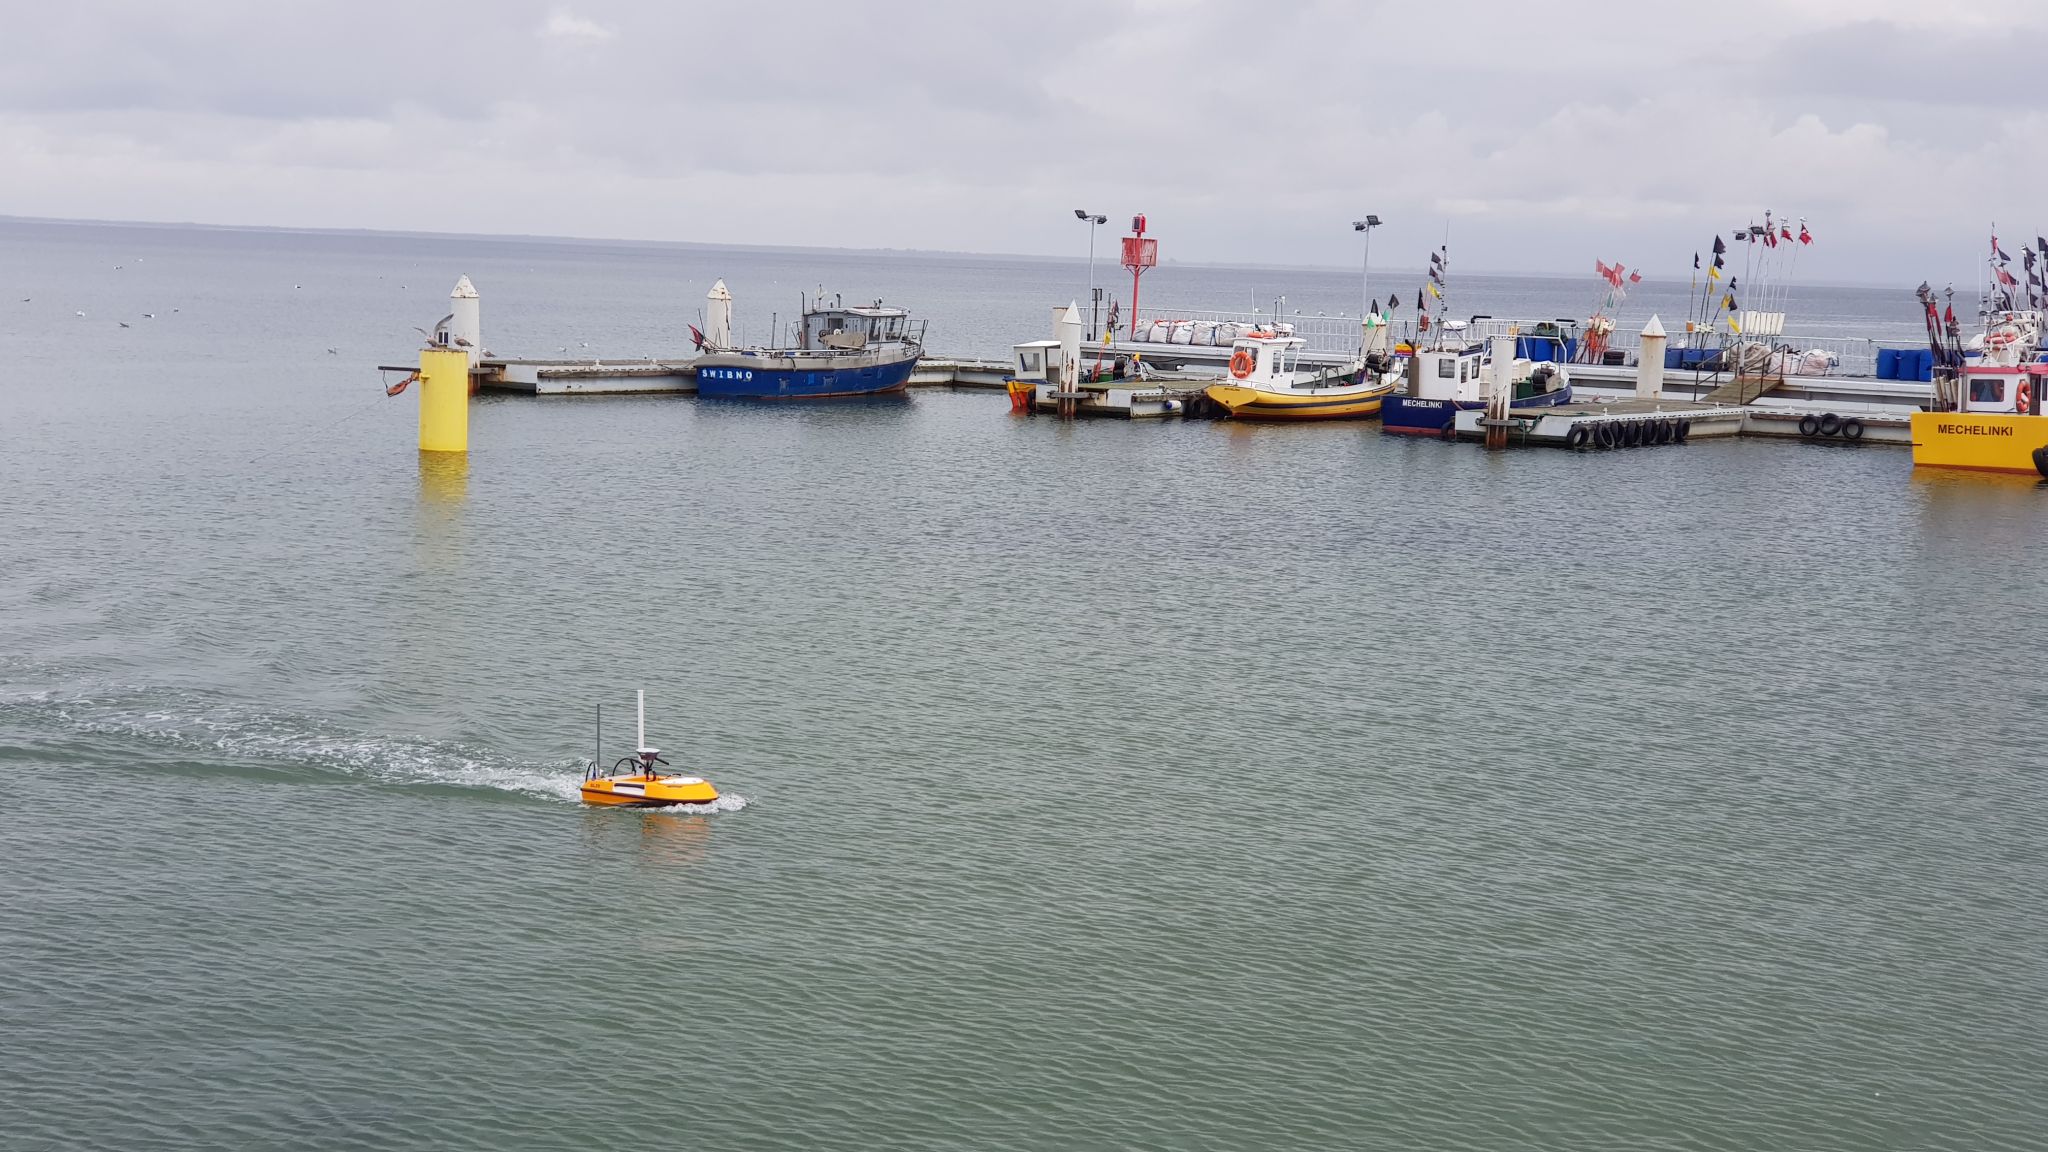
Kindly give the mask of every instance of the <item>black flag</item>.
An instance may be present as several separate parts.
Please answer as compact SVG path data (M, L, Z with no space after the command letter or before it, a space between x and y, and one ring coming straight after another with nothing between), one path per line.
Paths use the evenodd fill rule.
M1701 269L1701 257L1699 253L1696 252L1694 260L1694 270L1697 271Z
M1420 311L1426 311L1427 307L1424 298L1424 294L1422 290L1418 290L1417 303L1416 308Z
M1379 301L1375 297L1371 303L1369 315L1377 315L1380 311Z
M1714 240L1712 251L1717 256L1726 252L1726 246L1722 238L1717 234Z

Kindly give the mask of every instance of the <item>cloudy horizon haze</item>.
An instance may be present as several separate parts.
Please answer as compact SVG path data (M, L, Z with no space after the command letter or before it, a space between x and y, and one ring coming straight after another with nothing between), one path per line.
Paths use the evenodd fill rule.
M68 7L0 3L13 31L0 74L0 216L1081 257L1089 239L1073 208L1107 214L1097 253L1108 254L1133 213L1146 212L1165 256L1192 263L1346 266L1362 254L1348 221L1375 212L1374 265L1416 267L1447 236L1459 267L1575 274L1600 259L1679 276L1711 238L1772 211L1814 230L1799 278L1835 282L1974 281L1995 220L2010 252L2048 226L2031 193L2048 174L2038 146L2048 113L2022 93L2033 39L2048 28L2048 4L2036 13L1974 0L1935 5L1884 0L1730 0L1717 4L1312 3L1253 5L1194 0L853 6L805 0L759 7L607 2L210 4L200 9L93 0Z

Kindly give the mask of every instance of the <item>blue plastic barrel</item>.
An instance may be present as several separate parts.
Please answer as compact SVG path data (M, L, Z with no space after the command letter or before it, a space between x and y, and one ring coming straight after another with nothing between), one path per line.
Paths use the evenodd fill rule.
M1901 351L1896 349L1880 348L1877 353L1876 370L1877 378L1881 380L1895 380L1899 379Z
M1934 360L1932 351L1928 349L1917 350L1917 359L1915 379L1924 382L1930 382L1933 377Z

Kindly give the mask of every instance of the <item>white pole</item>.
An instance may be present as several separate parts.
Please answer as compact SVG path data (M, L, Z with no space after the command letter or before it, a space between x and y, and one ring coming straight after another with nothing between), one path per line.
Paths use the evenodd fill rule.
M1095 218L1091 215L1089 221L1089 265L1091 308L1091 339L1098 338L1100 333L1099 318L1094 270L1095 239L1096 225Z
M1667 335L1659 317L1653 314L1641 334L1636 390L1637 398L1654 400L1662 390Z
M636 701L637 723L636 727L637 737L636 751L646 748L645 730L644 690L636 690Z
M1365 316L1369 308L1369 272L1370 240L1372 232L1372 226L1368 225L1365 229L1365 250L1362 265L1361 317Z
M470 367L474 369L480 360L482 345L479 295L468 277L462 274L451 293L451 318L449 332L452 345L466 352Z

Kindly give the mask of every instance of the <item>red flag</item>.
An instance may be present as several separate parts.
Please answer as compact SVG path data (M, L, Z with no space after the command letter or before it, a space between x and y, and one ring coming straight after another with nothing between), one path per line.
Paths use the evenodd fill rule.
M1762 238L1768 247L1773 248L1777 247L1777 237L1775 232L1765 232Z
M1596 274L1605 279L1610 279L1610 271L1603 261L1596 258Z
M1637 284L1641 282L1642 278L1639 272L1629 274L1628 279L1631 284Z
M1782 239L1786 241L1793 241L1795 237L1789 226L1781 225Z
M1620 286L1622 280L1622 276L1625 271L1625 267L1618 264L1611 267L1609 278L1611 284L1616 287Z
M1803 245L1810 245L1812 242L1812 236L1803 222L1797 239Z
M394 397L403 393L412 382L418 379L418 372L413 372L395 384L387 386L385 390L387 397Z
M1995 277L2002 286L2009 287L2017 287L2017 281L2004 267L1998 267L1993 269Z

